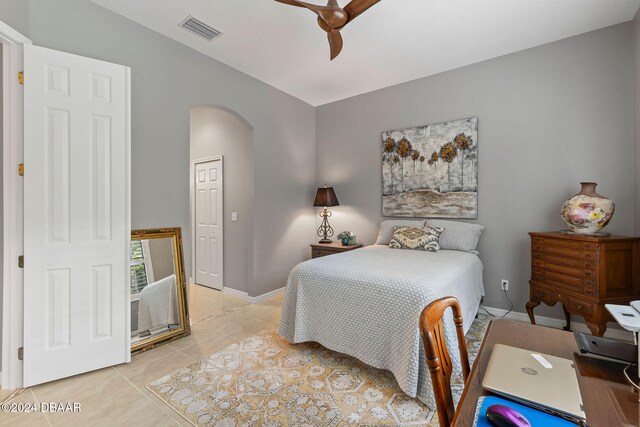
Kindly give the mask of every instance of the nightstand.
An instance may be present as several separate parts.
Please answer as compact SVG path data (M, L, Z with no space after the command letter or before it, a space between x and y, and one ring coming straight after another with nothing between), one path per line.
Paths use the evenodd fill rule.
M344 245L340 242L331 242L333 243L323 244L318 243L316 244L311 244L311 253L312 259L334 254L350 251L356 249L363 247L363 244L350 245L348 246Z

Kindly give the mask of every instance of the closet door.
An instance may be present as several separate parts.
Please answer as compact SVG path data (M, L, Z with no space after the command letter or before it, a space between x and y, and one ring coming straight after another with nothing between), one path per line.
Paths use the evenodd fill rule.
M130 226L129 68L123 66L34 46L24 45L24 138L25 177L24 183L24 387L126 362L130 360L129 246Z
M222 156L218 159L204 162L196 162L194 179L195 187L195 221L196 225L195 264L195 283L219 290L223 290L223 181Z

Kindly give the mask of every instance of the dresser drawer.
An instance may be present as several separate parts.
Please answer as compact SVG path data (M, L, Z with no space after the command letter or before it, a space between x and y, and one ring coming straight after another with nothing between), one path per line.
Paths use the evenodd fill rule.
M541 252L539 257L536 257L534 252L534 258L558 264L566 265L570 266L581 267L582 261L579 255L575 254L569 256L546 252Z
M579 251L581 247L580 243L572 240L558 238L548 237L544 237L542 241L546 249L547 248L557 248L558 250L562 249L571 251L575 252Z
M578 300L571 298L570 297L568 306L568 310L573 313L578 313L587 316L591 316L593 313L593 304Z

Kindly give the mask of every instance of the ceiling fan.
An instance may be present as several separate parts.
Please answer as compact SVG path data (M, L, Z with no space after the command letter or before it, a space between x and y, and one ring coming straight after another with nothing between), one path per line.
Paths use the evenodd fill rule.
M353 0L343 8L339 6L337 0L329 0L326 6L316 5L296 0L275 0L278 2L311 10L318 16L317 20L320 27L327 33L330 46L330 56L332 60L338 56L342 49L343 45L343 40L339 31L358 16L381 0Z

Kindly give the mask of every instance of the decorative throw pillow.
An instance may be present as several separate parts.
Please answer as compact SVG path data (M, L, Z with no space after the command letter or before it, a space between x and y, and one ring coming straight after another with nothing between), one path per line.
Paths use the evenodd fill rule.
M405 249L420 250L432 252L438 252L440 249L439 239L440 235L444 230L444 228L430 227L421 227L395 226L393 235L389 243L389 248L400 249Z
M394 232L394 227L398 226L421 227L425 225L425 219L420 220L402 219L400 220L386 220L381 222L379 228L379 234L375 245L388 245L391 239Z
M440 237L440 245L442 250L452 250L463 251L475 254L478 254L476 247L483 231L485 227L479 224L445 220L429 219L425 221L425 226L445 228L445 230Z

